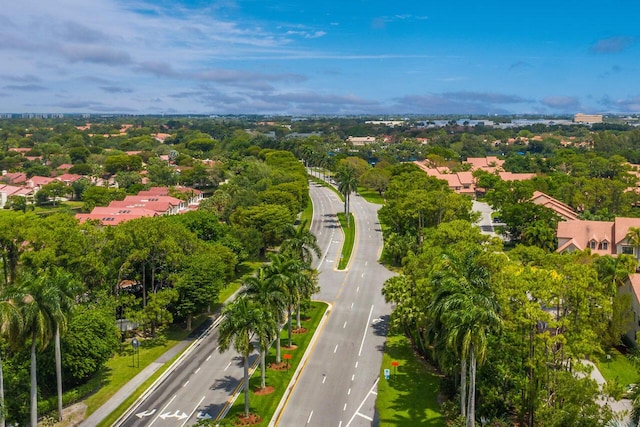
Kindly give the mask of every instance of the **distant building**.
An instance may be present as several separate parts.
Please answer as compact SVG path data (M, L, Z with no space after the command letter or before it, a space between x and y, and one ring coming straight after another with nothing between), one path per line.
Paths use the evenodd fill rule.
M577 123L591 124L598 123L603 123L603 115L593 114L589 114L577 113L574 117L574 122Z
M347 137L347 142L349 142L355 146L362 146L367 144L371 144L376 142L376 138L374 136L358 137L352 136Z

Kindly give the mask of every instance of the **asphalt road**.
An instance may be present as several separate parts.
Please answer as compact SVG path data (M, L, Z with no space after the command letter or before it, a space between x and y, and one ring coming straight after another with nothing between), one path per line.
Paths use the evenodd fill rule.
M216 418L240 383L243 378L241 357L231 349L223 354L219 352L217 344L218 335L217 328L213 328L196 345L179 366L145 399L137 404L135 408L119 426L182 426L195 424L201 418ZM257 363L257 353L252 356L251 363Z
M383 348L391 307L385 303L381 293L382 283L393 274L377 262L382 246L382 233L376 216L379 206L368 203L362 198L353 194L351 198L351 209L356 219L356 242L347 271L336 271L341 245L335 213L343 209L343 204L335 194L326 188L312 184L310 193L314 204L314 218L312 229L324 251L321 259L316 261L316 268L320 271L319 282L322 291L316 298L332 303L332 309L318 341L293 390L276 424L280 426L366 426L377 425L375 410L376 393Z
M374 418L375 392L390 307L385 303L380 293L381 285L392 274L376 262L383 242L376 214L378 206L368 203L358 196L352 195L352 210L357 219L357 240L348 271L336 271L343 238L336 214L344 207L337 195L328 189L312 184L310 191L314 206L314 217L311 229L317 237L323 255L313 264L321 273L318 280L322 291L315 298L333 303L333 309L311 356L279 421L280 426L328 425L345 426L371 425ZM215 418L219 416L242 381L242 360L232 349L221 355L217 347L218 329L213 328L155 390L137 404L125 419L118 425L127 427L180 426L192 425L202 418ZM257 363L257 352L251 358L252 365Z

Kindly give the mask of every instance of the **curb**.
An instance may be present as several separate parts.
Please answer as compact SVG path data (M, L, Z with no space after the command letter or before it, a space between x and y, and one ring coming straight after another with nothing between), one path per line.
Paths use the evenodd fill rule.
M140 402L144 400L159 387L159 386L182 362L190 353L194 351L196 347L200 345L202 339L212 331L222 320L222 316L218 316L207 329L204 330L182 353L134 402L129 408L122 413L112 425L112 427L119 427L126 419L130 417Z
M304 368L305 368L312 350L314 349L318 339L325 326L332 309L332 304L325 301L319 301L327 304L327 308L306 350L291 379L289 384L278 405L268 425L269 427L273 427L277 426L284 410Z

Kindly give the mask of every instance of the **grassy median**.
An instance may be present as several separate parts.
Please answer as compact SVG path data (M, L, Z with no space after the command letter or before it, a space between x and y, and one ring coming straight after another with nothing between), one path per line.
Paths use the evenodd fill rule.
M306 312L301 325L307 332L293 335L293 349L286 348L288 342L286 328L281 333L282 354L290 354L289 369L278 370L267 368L266 373L266 388L273 387L272 393L262 394L260 390L260 367L258 366L250 380L250 394L249 401L251 413L259 415L263 420L254 426L267 426L270 421L308 346L328 306L321 302L312 302L310 307ZM240 388L240 394L224 419L218 425L234 425L240 416L244 414L244 394ZM275 349L273 345L266 359L267 366L275 362Z
M387 427L409 427L446 426L445 421L441 413L437 400L439 385L439 375L419 357L414 352L407 337L399 335L389 335L386 340L378 387L378 393L376 404L380 419L380 426ZM390 376L388 380L384 376L384 369L389 369ZM394 367L392 362L397 362L397 366Z
M338 266L338 270L344 270L348 264L353 250L355 239L355 222L353 214L350 213L350 223L348 227L346 221L346 215L340 211L337 215L341 225L344 235L344 241L342 247L340 260Z

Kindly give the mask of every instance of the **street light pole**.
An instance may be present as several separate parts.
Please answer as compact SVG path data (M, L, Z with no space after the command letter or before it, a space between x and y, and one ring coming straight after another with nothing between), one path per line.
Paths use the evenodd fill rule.
M136 366L135 361L135 357L136 351L138 354L138 361L137 366L139 369L139 346L140 344L138 340L134 337L131 343L133 348L132 359L132 364L135 368Z

